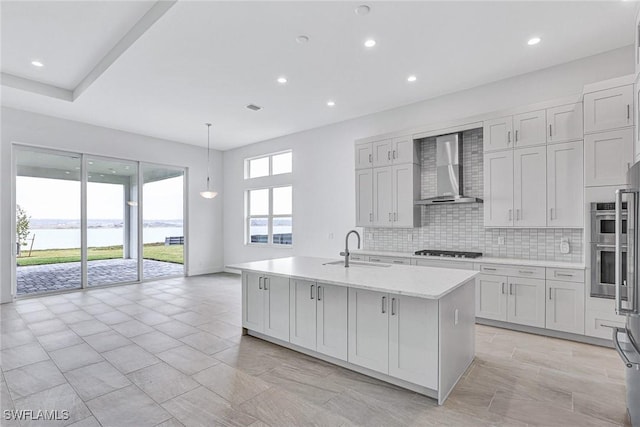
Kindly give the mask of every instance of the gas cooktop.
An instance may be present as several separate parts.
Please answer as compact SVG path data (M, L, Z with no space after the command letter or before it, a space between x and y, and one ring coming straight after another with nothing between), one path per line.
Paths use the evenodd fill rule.
M415 252L415 255L430 256L448 257L455 258L477 258L482 256L482 253L476 252L451 251L433 250L419 250Z

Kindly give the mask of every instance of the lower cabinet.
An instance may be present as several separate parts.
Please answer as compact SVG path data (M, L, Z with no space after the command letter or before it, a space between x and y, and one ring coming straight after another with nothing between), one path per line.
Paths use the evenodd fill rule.
M584 283L580 283L546 280L546 287L547 300L546 307L546 328L554 330L579 334L584 334L585 330L585 314L584 309L585 287Z
M350 288L349 293L349 345L348 358L349 362L420 385L434 389L438 387L438 301Z
M253 273L243 273L242 277L243 317L243 327L263 333L274 338L289 342L289 278L262 275Z
M476 316L483 318L502 321L507 321L507 294L506 289L509 279L505 276L497 276L480 274L477 278L476 283Z
M308 281L292 279L290 285L290 311L289 315L290 323L290 343L330 356L347 361L347 288Z
M543 328L545 327L545 280L524 278L509 277L508 286L507 321L514 323Z

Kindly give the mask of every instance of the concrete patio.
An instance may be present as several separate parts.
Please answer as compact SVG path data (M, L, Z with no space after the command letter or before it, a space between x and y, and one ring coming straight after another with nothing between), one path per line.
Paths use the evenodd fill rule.
M24 266L16 268L17 284L17 295L21 295L70 289L77 289L81 287L81 262L76 262L31 266ZM98 260L88 262L88 278L89 286L110 284L135 281L137 277L137 259L111 259L109 260ZM182 264L143 259L143 275L144 279L183 275L184 270Z

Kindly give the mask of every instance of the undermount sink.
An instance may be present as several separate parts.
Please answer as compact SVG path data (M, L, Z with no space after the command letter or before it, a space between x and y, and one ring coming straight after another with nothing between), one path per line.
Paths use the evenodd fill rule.
M366 262L350 261L349 264L349 269L351 266L358 267L388 267L392 266L390 264L374 263ZM334 261L322 264L325 265L336 265L344 267L344 263L343 259L338 261Z

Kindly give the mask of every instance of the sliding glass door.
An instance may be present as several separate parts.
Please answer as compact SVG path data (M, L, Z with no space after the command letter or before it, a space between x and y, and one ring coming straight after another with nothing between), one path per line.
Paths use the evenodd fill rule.
M102 157L37 149L15 145L16 253L16 296L138 281L184 275L184 195L185 169Z

